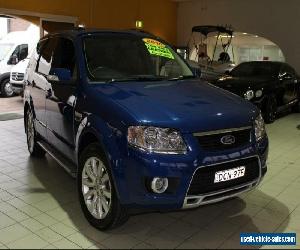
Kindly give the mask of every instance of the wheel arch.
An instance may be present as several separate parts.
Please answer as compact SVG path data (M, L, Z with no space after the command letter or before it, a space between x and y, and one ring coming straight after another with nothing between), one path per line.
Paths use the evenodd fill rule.
M31 109L33 113L33 117L35 118L35 113L33 105L32 99L27 97L26 99L24 95L24 127L26 130L26 115L28 110Z
M99 143L100 145L100 138L97 134L93 129L85 129L82 133L79 140L78 144L77 155L78 160L79 158L79 157L83 150L89 145L93 143ZM104 149L103 150L104 152Z
M24 107L24 123L25 133L26 131L26 125L27 127L26 122L26 115L28 111L30 108L30 106L28 102L26 101L25 100Z
M120 194L119 190L120 186L116 180L117 178L115 168L116 164L119 164L119 153L116 149L116 145L113 137L113 132L107 123L103 122L100 118L90 115L82 120L81 124L79 126L76 138L76 150L75 150L77 165L79 166L80 155L87 146L95 142L99 144L102 150L101 154L102 153L105 159L111 170L113 180L116 191L119 198L120 198Z
M10 73L8 72L6 73L4 73L0 75L0 82L2 85L3 80L8 79L10 79Z
M0 75L0 90L1 94L3 94L2 91L2 86L3 88L2 84L3 85L5 80L11 81L10 80L10 73L8 72L6 73L4 73Z

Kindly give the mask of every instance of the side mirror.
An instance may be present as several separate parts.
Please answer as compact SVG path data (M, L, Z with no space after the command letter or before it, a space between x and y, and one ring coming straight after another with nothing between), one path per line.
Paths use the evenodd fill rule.
M69 69L63 68L53 68L52 70L51 68L49 75L47 77L48 80L51 81L57 82L60 81L70 81L72 78L71 71Z
M18 61L18 56L14 54L12 55L11 56L8 61L7 64L12 65L16 65L17 64L19 60Z

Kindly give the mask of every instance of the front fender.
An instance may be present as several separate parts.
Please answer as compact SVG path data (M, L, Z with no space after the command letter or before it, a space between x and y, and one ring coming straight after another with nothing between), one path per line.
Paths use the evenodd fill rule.
M79 147L82 140L87 133L92 133L97 139L102 148L105 155L113 176L113 180L119 196L119 192L123 187L122 181L124 174L124 170L121 163L122 161L121 153L122 149L122 144L125 143L123 139L127 137L121 131L113 127L99 117L95 115L89 114L82 120L78 128L76 136L76 162L79 163Z
M6 73L0 74L0 82L1 84L3 80L9 78L10 78L10 73L8 72Z

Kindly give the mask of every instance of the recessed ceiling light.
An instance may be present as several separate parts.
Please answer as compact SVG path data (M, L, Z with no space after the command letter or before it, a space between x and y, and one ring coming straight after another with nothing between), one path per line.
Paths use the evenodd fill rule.
M243 33L243 35L247 35L249 33Z

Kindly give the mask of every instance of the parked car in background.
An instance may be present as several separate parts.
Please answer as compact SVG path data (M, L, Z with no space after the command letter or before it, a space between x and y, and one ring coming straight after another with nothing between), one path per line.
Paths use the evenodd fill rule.
M167 44L158 38L142 32L128 31L74 30L45 36L39 43L36 52L38 56L33 56L29 67L28 80L24 94L24 121L29 152L32 156L41 157L47 152L76 179L80 203L85 216L92 225L102 230L116 226L125 221L129 214L139 211L164 211L193 208L233 197L256 187L267 172L268 140L263 119L258 109L252 104L239 97L196 78L192 71L182 58Z
M0 91L1 95L5 97L11 97L14 93L10 81L10 74L12 67L21 61L27 58L33 48L36 47L36 44L39 39L39 33L30 31L19 31L15 32L12 32L6 35L0 42Z
M273 122L275 120L277 113L291 107L298 110L300 97L300 80L299 76L293 68L289 64L281 62L259 61L252 62L241 63L225 76L223 76L213 83L217 86L236 94L252 102L262 110L265 121L269 123Z
M26 75L26 73L30 59L28 58L26 58L13 67L12 67L10 75L10 83L12 87L12 89L15 94L23 96L24 87Z

